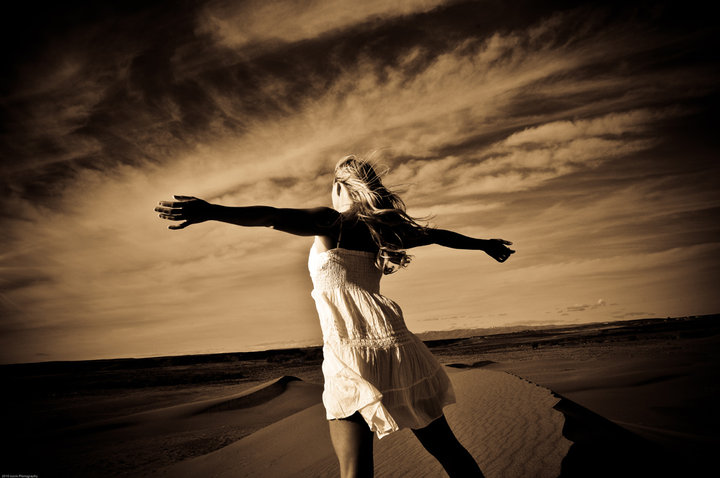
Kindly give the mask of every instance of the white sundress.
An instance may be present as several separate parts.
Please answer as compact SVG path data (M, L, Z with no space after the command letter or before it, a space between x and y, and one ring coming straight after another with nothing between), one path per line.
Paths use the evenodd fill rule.
M399 305L379 293L379 284L382 272L376 265L376 253L336 248L319 253L313 245L310 252L308 266L314 287L312 295L315 301L323 334L323 363L324 389L322 397L328 420L348 417L358 411L379 439L401 428L422 428L442 415L444 406L455 403L455 394L446 372L422 341L407 329Z

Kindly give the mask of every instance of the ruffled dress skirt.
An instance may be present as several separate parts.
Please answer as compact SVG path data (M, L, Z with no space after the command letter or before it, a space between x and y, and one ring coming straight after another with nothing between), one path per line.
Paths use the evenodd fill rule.
M381 438L401 428L421 428L443 415L443 407L456 401L449 378L442 367L429 350L405 325L401 309L396 303L379 293L379 284L382 273L375 265L375 253L336 248L321 253L312 248L308 264L314 287L312 294L316 304L324 339L322 368L324 377L323 401L328 419L346 418L358 411L370 428Z

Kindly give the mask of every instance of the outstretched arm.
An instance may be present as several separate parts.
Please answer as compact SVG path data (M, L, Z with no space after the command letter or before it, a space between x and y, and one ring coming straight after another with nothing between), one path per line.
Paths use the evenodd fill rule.
M198 198L187 196L174 196L175 201L161 201L159 206L155 208L161 218L172 221L184 221L177 225L170 225L169 229L177 230L182 229L190 225L212 220L243 226L257 226L272 227L292 234L304 236L332 234L332 230L340 214L332 208L323 207L308 209L298 209L276 208L267 206L229 207L212 204Z
M432 244L437 244L446 247L460 249L482 250L499 262L503 262L509 258L515 251L507 247L513 243L502 239L480 239L467 236L448 230L429 228L425 236L409 241L404 245L409 248L414 247Z

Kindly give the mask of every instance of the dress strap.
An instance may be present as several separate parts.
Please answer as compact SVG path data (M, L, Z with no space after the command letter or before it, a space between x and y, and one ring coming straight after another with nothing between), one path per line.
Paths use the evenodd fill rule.
M336 248L339 248L342 234L342 213L340 216L340 228L337 241Z

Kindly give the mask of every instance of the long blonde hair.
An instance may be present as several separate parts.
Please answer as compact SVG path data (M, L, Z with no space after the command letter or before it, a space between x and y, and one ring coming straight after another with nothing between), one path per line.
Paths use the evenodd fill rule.
M404 239L422 236L427 233L427 226L423 226L406 213L406 207L402 199L394 192L385 187L372 165L368 162L360 159L352 154L341 159L335 167L335 181L345 185L353 205L344 215L362 220L367 226L372 238L379 248L377 264L384 274L389 274L407 266L412 258L403 249Z

